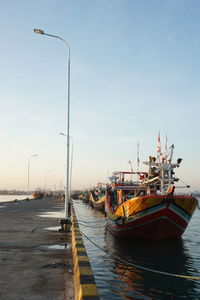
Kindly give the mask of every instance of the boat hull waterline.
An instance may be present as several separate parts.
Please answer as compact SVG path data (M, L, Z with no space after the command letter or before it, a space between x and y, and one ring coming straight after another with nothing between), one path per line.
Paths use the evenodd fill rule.
M197 205L197 199L191 196L182 196L174 195L173 199L169 199L163 195L158 196L146 196L128 200L120 205L115 212L109 201L106 201L106 210L107 226L110 231L117 236L131 238L139 238L155 240L174 239L181 237L187 227L188 224Z

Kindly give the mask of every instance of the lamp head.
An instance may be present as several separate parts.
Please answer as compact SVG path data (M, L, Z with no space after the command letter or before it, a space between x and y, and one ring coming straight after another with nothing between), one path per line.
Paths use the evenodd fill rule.
M44 31L40 29L34 29L34 32L40 34L44 34Z
M34 157L38 156L38 154L34 154L30 156L28 160L29 160Z
M60 135L65 136L66 136L64 133L60 132L59 133Z
M182 158L178 158L177 160L177 164L180 164L182 162Z

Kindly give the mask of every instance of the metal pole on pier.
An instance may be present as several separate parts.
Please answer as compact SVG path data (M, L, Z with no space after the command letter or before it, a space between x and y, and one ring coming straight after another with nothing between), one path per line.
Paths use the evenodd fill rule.
M29 198L29 183L30 179L29 181L30 175L30 161L32 158L37 156L37 154L33 154L35 155L31 155L28 159L28 177L27 182L28 180L27 185L27 190L28 200Z
M69 179L69 164L70 166L69 157L69 145L70 133L69 135L70 129L70 48L67 42L62 38L56 35L49 34L40 29L34 29L34 32L38 34L45 35L51 37L56 38L62 41L65 45L68 51L68 62L67 66L68 74L67 93L67 103L66 108L67 106L66 117L67 117L66 124L67 146L66 165L66 177L65 196L65 223L68 224L69 224L70 218L70 201L69 184L70 186Z

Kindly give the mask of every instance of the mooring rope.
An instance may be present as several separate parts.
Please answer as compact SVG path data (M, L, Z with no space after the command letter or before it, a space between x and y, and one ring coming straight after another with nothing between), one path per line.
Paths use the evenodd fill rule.
M83 234L83 236L95 246L102 251L107 254L113 257L119 261L123 262L123 263L136 268L151 272L163 275L168 276L174 277L187 279L200 280L200 277L185 275L171 273L163 271L161 271L153 269L146 267L133 263L130 262L123 259L118 256L107 250L105 250L100 246L98 245L88 237L85 233L80 230L81 234Z

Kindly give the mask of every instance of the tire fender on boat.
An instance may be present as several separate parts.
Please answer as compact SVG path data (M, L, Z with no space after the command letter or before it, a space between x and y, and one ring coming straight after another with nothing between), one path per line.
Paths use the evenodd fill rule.
M125 218L121 217L117 219L116 222L116 223L118 226L122 226L124 223L124 219Z

